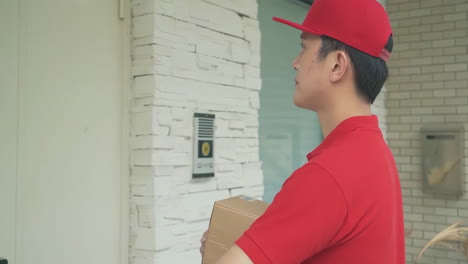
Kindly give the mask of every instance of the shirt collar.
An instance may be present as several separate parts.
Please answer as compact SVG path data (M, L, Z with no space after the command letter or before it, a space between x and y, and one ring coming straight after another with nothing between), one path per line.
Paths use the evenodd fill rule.
M309 160L316 155L329 146L332 142L336 141L337 138L341 137L346 134L360 128L364 128L371 129L379 131L378 118L375 114L370 116L356 116L348 118L343 121L334 129L332 131L324 140L320 145L307 155L307 159Z

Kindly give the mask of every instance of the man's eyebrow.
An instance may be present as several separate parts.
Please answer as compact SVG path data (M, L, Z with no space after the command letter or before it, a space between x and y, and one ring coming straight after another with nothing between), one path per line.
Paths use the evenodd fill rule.
M301 33L300 37L302 40L305 39L304 33Z

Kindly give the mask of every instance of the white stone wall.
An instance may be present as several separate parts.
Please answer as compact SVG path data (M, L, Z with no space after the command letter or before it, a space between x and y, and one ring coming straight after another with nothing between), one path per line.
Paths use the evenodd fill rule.
M261 87L260 70L260 33L257 18L257 4L255 0L132 0L133 18L133 60L134 92L131 125L131 263L139 264L154 263L200 263L199 242L202 232L206 230L214 201L240 194L261 198L263 191L263 176L259 159L258 128L259 91ZM191 179L191 172L193 145L193 112L212 113L216 115L215 126L215 178Z
M394 32L395 47L390 64L390 76L386 103L388 114L387 118L389 143L395 156L399 169L404 199L405 223L407 228L413 229L411 237L406 240L408 263L413 263L412 261L424 244L438 232L459 219L468 217L468 69L468 0L387 0L387 6ZM420 130L423 125L446 124L465 126L465 194L460 196L438 195L423 192L422 180L421 149ZM466 263L457 252L436 248L427 252L421 263L450 264Z

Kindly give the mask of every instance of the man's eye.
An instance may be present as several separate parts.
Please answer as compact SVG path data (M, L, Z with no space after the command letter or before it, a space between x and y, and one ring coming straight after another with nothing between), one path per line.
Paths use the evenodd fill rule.
M301 46L299 47L303 49L304 48L304 44L302 43L298 44Z

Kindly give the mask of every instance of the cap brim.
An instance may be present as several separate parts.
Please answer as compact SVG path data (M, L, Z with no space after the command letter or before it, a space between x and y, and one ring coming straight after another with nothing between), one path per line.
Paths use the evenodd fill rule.
M323 35L322 33L317 30L316 30L309 28L297 23L289 21L285 19L277 17L273 17L273 20L277 22L282 23L300 30L317 35Z

